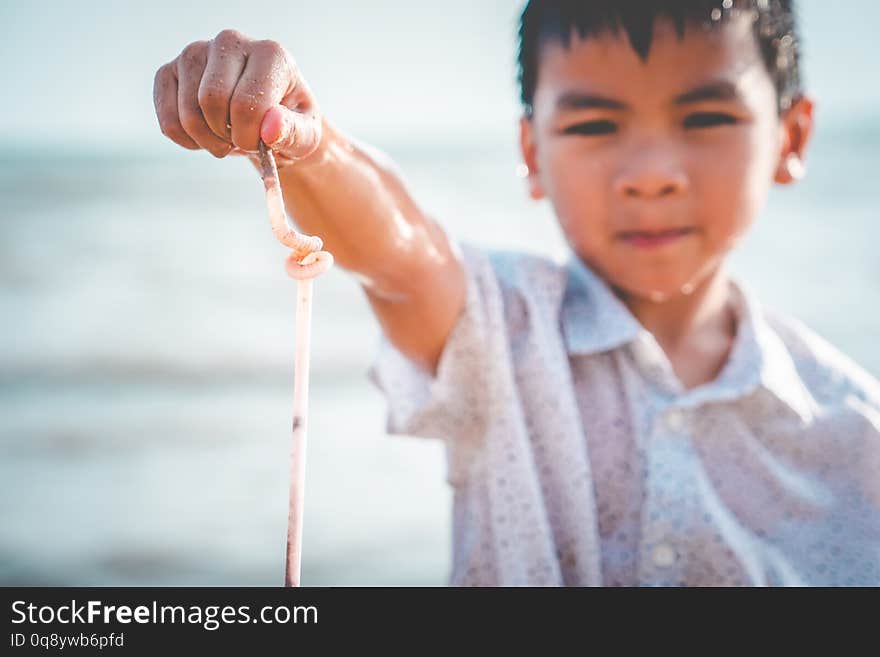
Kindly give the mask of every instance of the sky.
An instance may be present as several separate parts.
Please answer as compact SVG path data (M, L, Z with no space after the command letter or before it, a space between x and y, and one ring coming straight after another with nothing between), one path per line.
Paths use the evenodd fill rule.
M256 38L272 38L284 44L298 62L326 115L352 134L365 139L405 139L429 141L470 138L506 139L514 133L518 110L515 80L515 30L521 0L449 0L443 3L400 0L289 2L196 0L186 2L161 0L149 3L94 1L25 3L0 1L0 24L5 25L0 46L6 102L0 104L0 144L18 143L91 145L100 148L114 143L144 149L163 149L152 105L152 81L157 67L174 58L188 42L212 37L223 28L233 27ZM870 49L880 17L880 4L869 0L801 0L807 86L817 96L819 117L834 123L880 116L880 86L867 82L877 79L877 56Z

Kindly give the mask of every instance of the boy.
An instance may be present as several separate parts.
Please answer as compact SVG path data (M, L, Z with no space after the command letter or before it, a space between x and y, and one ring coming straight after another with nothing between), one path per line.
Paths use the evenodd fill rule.
M212 41L193 43L156 75L155 100L162 132L182 146L214 153L253 155L260 137L278 154L285 201L303 232L320 235L338 262L358 276L385 333L371 377L389 399L388 431L441 438L447 447L449 481L454 489L454 564L450 583L468 585L880 585L880 383L796 320L765 310L746 286L727 275L724 260L758 214L773 181L787 185L800 177L812 125L812 103L800 88L798 46L791 0L665 0L653 2L531 0L523 11L520 31L521 145L531 197L550 199L572 251L564 267L544 258L457 245L414 203L388 159L348 140L322 116L305 82L282 46L225 30Z

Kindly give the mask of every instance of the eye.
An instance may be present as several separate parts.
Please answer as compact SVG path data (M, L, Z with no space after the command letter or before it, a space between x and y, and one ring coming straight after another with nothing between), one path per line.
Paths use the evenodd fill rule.
M568 127L563 130L563 134L596 135L607 134L616 130L615 124L610 121L592 121L576 124Z
M733 116L721 113L697 113L686 118L684 124L686 128L691 127L709 127L737 123L737 119Z

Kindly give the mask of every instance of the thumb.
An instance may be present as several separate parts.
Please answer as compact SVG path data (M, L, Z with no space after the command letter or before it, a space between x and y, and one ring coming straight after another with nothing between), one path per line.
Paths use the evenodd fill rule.
M260 129L260 135L263 142L279 155L292 160L299 160L309 156L317 149L320 143L322 134L321 119L317 112L302 113L290 109L282 105L276 105L268 110L264 116Z

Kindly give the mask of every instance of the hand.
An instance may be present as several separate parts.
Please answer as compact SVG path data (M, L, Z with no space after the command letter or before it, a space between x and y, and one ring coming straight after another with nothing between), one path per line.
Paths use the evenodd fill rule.
M289 53L279 43L269 40L254 40L234 30L222 30L213 40L192 42L172 61L159 68L154 79L154 104L162 133L179 145L192 150L204 149L219 158L232 154L249 156L254 160L260 137L274 151L279 168L312 155L320 146L322 138L322 123L315 99Z

